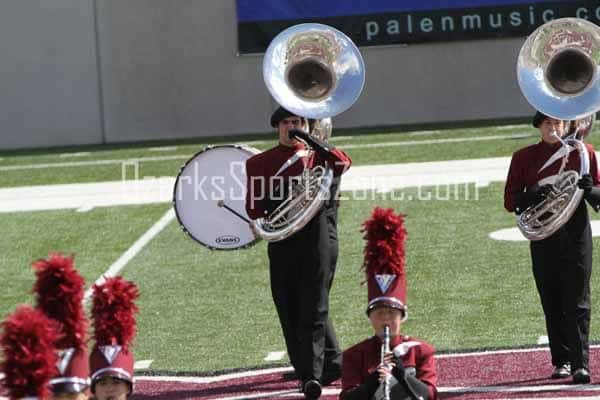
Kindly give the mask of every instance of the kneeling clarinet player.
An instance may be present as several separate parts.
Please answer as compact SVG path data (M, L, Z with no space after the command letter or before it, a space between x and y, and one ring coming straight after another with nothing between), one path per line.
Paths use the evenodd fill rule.
M406 232L403 225L403 216L395 214L392 209L376 208L373 212L371 218L363 224L364 237L367 241L364 252L364 267L367 277L369 303L366 312L374 331L373 336L344 351L343 356L342 390L340 400L353 400L390 399L394 400L417 399L435 400L437 396L436 384L437 380L434 358L434 349L429 343L401 334L401 324L407 318L406 295L406 280L404 265Z

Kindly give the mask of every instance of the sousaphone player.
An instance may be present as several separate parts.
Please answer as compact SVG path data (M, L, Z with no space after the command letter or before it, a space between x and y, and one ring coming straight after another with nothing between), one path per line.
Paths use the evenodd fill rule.
M278 145L246 160L247 187L246 210L258 235L268 240L268 251L271 291L282 329L290 361L301 384L305 398L318 399L321 393L321 387L339 378L341 374L341 353L329 314L329 293L334 276L338 252L337 233L337 194L340 176L351 166L351 160L348 155L315 135L309 134L309 118L315 123L341 112L354 102L362 89L364 78L364 66L357 49L345 35L333 28L318 24L301 24L284 31L273 40L265 56L264 67L265 81L274 98L283 106L276 109L270 119L270 125L278 131ZM292 225L282 227L280 232L277 228L287 222ZM286 76L273 76L282 71Z
M539 143L523 148L513 154L505 187L504 206L508 211L518 213L518 227L530 241L533 272L544 313L553 367L551 377L555 379L572 377L573 383L589 383L591 379L589 369L590 283L592 264L592 236L586 201L598 212L600 208L600 176L593 146L583 144L576 130L568 135L567 120L592 119L600 104L594 103L600 92L596 61L600 52L600 28L586 21L573 18L564 18L543 25L530 36L521 50L517 71L521 88L528 101L538 110L533 119L533 126L540 131L541 139Z

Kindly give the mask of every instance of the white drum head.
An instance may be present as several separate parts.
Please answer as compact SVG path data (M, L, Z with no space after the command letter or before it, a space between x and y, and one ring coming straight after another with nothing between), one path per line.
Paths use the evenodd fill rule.
M174 209L180 224L185 232L192 238L201 244L212 249L235 249L249 246L255 243L258 239L251 230L248 223L242 219L250 220L245 210L246 178L245 161L259 151L255 149L237 145L222 145L220 146L208 147L191 158L182 168L176 180L174 188ZM226 208L228 207L239 214L239 216ZM227 206L221 208L220 204Z

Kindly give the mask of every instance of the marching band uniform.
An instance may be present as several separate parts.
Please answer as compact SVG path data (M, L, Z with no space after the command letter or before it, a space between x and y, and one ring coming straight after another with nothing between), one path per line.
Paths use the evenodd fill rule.
M315 151L309 156L303 144L297 142L289 147L281 143L281 131L280 122L295 115L280 107L271 116L271 125L280 130L280 144L247 160L246 169L248 180L247 185L246 210L251 219L265 217L277 206L277 200L283 200L289 181L300 176L305 166L311 168L317 165L329 165L333 170L335 177L330 189L330 195L322 209L302 229L286 239L268 244L271 292L278 314L291 363L304 386L310 381L318 386L317 394L312 388L313 395L304 390L307 397L318 397L320 386L338 378L341 370L341 354L329 314L329 292L334 277L337 254L337 203L336 198L340 175L350 167L351 160L344 152L301 131L294 131L295 135L308 142Z
M542 240L530 242L533 273L543 308L554 370L552 378L566 378L573 372L573 380L578 383L590 382L589 373L590 280L592 264L592 242L590 222L585 201L581 201L571 218L552 235ZM543 140L538 143L524 148L513 154L505 186L504 203L506 210L520 214L528 207L542 201L555 178L561 164L563 146L559 143L551 143ZM584 197L596 211L600 210L600 178L594 149L590 144L586 144L590 165L589 176L585 176L579 182L579 187L584 189ZM579 151L571 151L565 170L578 170L580 163ZM540 125L549 117L537 111L532 124L544 134Z
M2 334L0 338L0 345L2 349L3 359L0 369L4 375L3 384L11 400L17 399L40 400L48 399L51 393L49 382L55 375L58 358L56 353L55 344L59 337L57 323L48 318L40 311L35 309L28 305L22 305L2 323Z
M394 310L397 320L389 320L390 336L390 348L393 354L392 359L395 365L391 368L390 389L390 400L419 399L435 400L437 396L437 378L433 346L419 339L400 334L400 324L407 318L406 295L406 278L404 270L404 244L406 233L403 224L403 216L394 214L392 209L375 208L370 219L363 224L366 239L364 268L367 276L368 300L367 314L377 334L343 351L342 391L339 397L343 400L367 400L383 398L383 384L380 380L382 341L379 322L376 321L374 313L387 310Z
M342 394L340 398L345 400L362 399L367 400L373 398L380 385L376 369L380 362L380 352L382 345L382 340L377 336L373 336L344 351L342 385ZM428 343L408 336L402 335L391 339L391 347L395 356L402 361L397 364L402 365L403 370L397 367L393 368L392 373L397 382L401 382L407 373L409 377L413 377L427 385L426 392L429 399L435 399L437 395L436 383L437 379L434 358L435 349ZM398 392L399 397L391 397L395 399L401 399L410 398L407 389L402 385L397 385L396 389L392 388L392 394ZM414 381L406 384L414 384Z
M125 280L121 277L106 278L104 283L93 286L92 305L95 344L90 357L91 381L91 388L97 400L105 400L104 393L100 393L99 386L105 381L125 382L126 386L124 393L116 393L116 388L107 390L114 390L109 397L117 400L128 397L133 391L134 356L130 349L131 343L136 334L136 321L135 316L138 311L135 301L139 296L139 292L135 284Z
M74 399L88 398L89 378L89 370L86 332L88 324L82 305L85 281L73 266L73 257L69 257L56 253L50 255L48 259L42 259L31 264L36 271L36 281L33 289L36 296L37 308L49 318L56 321L60 338L55 345L59 353L59 360L56 365L58 370L49 382L53 395L66 395Z

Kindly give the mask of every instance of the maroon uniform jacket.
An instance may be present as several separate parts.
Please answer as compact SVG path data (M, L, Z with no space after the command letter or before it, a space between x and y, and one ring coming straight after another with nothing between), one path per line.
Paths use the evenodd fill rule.
M252 157L246 161L247 184L246 205L246 211L251 219L257 219L265 216L267 212L261 200L267 199L272 187L278 183L278 179L271 179L276 176L284 178L301 175L305 165L311 168L317 165L323 165L327 164L333 169L334 177L338 177L350 167L352 161L347 154L338 149L334 149L328 153L326 160L314 152L308 158L304 153L304 145L299 143L294 147L288 147L280 144Z
M430 344L408 336L392 337L390 346L395 353L403 354L402 359L404 368L408 373L415 372L415 377L427 385L429 389L429 400L437 400L437 377L434 356L435 349ZM365 340L346 350L343 354L342 390L340 397L346 392L364 383L369 375L375 371L380 363L382 341L377 335Z
M529 146L518 151L513 154L505 187L504 202L505 208L510 212L514 212L516 207L515 200L515 196L526 189L528 189L543 179L557 174L561 165L562 157L557 157L555 161L541 170L540 170L555 153L562 148L561 143L551 144L541 141L539 143ZM589 156L590 166L589 172L593 179L595 185L600 184L600 177L598 173L597 159L592 144L586 144L587 151ZM566 170L575 170L579 173L580 162L579 151L576 149L570 152Z

